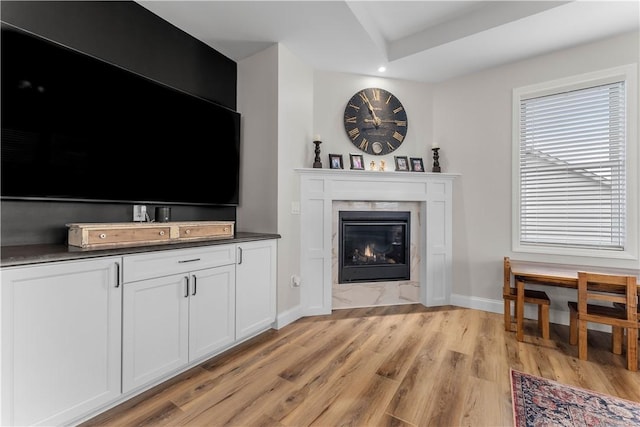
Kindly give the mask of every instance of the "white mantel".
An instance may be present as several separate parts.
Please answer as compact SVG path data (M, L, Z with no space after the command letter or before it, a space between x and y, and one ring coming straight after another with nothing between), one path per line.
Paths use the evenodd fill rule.
M301 310L304 315L330 314L332 307L332 206L334 201L407 201L420 202L420 216L424 219L420 247L420 302L426 306L448 305L451 293L452 263L452 193L453 181L459 174L404 172L385 172L353 170L303 168L295 170L300 175L301 229Z

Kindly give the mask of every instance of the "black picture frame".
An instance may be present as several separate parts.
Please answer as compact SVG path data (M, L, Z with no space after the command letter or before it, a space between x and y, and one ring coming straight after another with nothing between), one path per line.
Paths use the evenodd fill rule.
M350 154L350 161L351 169L356 170L364 170L364 162L363 155L359 154Z
M396 171L409 171L409 162L407 156L394 156Z
M340 154L329 154L329 165L331 169L344 169L343 160L343 156Z
M424 164L422 158L412 157L410 159L411 171L416 172L425 172Z

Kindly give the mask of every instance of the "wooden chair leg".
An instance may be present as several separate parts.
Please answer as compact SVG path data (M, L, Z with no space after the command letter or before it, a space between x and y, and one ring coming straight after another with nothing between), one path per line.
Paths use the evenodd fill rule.
M515 307L516 336L516 340L520 342L524 341L524 305L525 307L524 298L524 283L520 280L516 280L516 284L517 294L516 298Z
M542 305L538 305L538 313L537 320L538 328L541 332L542 328L542 320L543 322L542 315Z
M576 312L572 310L570 312L570 321L569 330L570 334L569 341L571 345L576 345L578 342L578 332L577 327L578 329L577 320L577 312Z
M539 327L542 332L543 339L549 339L549 305L540 305L539 316Z
M507 299L504 299L504 323L505 331L511 331L511 301Z
M579 359L583 360L587 360L587 322L584 320L577 319L578 329L578 349Z
M622 345L624 330L622 327L616 326L612 326L612 351L614 354L621 355L622 353Z
M631 371L638 371L638 329L627 329L627 368Z

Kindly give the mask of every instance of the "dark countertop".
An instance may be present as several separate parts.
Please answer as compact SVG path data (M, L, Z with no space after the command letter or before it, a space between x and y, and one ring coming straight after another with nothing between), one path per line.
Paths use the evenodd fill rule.
M83 249L60 244L47 244L12 246L0 246L0 267L8 267L44 263L56 261L63 261L122 255L157 251L236 243L273 239L280 239L280 234L244 232L236 232L234 237L230 238L161 244L102 249Z

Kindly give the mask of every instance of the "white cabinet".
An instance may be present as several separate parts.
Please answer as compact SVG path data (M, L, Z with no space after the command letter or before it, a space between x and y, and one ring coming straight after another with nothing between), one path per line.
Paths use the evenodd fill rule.
M123 391L127 392L171 373L200 358L210 355L235 341L235 245L220 245L203 249L170 251L124 257L123 334ZM127 282L127 278L146 278L135 282Z
M120 394L121 356L121 313L120 256L78 261L53 263L34 266L3 268L0 294L2 335L1 394L2 413L1 420L3 425L52 425L65 423L118 398Z
M0 421L2 425L62 425L81 421L138 393L272 326L276 315L276 239L217 244L190 248L157 250L133 254L2 268L0 292L0 380Z
M275 320L276 314L276 240L263 240L238 244L238 260L236 268L236 340L240 340L269 328Z

